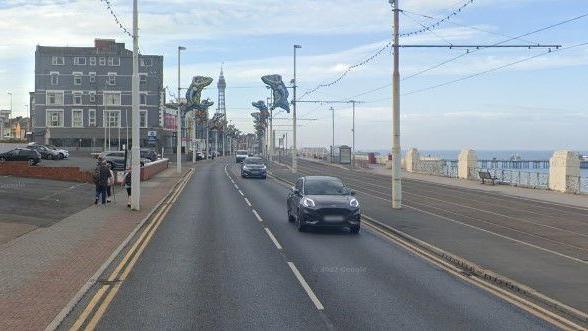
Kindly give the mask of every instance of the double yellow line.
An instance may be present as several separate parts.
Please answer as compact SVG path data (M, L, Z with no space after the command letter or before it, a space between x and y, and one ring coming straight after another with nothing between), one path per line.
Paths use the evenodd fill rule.
M69 330L94 330L120 288L122 283L127 277L132 270L142 253L149 243L157 229L189 181L193 173L193 169L190 169L189 173L178 183L173 193L160 205L159 209L153 217L150 222L114 270L103 283L97 292Z

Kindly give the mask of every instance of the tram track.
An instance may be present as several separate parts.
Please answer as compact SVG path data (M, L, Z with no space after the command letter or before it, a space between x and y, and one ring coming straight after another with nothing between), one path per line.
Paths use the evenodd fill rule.
M424 211L437 216L445 220L450 220L455 223L496 235L503 238L507 239L566 258L579 263L587 264L588 248L579 244L586 242L587 234L579 233L566 229L534 222L530 220L523 220L505 215L498 215L494 212L432 197L407 190L406 185L403 193L413 198L405 199L404 206L419 211ZM309 161L299 163L299 172L304 175L335 175L340 177L360 194L366 195L387 202L391 202L391 192L385 192L390 188L380 184L376 184L371 181L370 174L350 174L345 170L333 167L317 165L309 165ZM520 223L537 228L544 228L548 232L531 231L521 227ZM463 212L463 208L486 214L486 218ZM557 240L557 236L570 239L566 241ZM571 240L570 236L582 237L579 240ZM508 219L501 222L495 221L501 217ZM436 201L437 205L432 204L431 200ZM519 225L517 228L513 224ZM556 235L557 230L560 234Z

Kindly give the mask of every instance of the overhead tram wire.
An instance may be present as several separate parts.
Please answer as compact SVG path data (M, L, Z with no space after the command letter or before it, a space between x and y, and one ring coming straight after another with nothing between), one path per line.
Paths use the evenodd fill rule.
M305 97L317 91L322 88L330 87L338 83L350 73L354 69L365 65L371 62L386 50L392 46L392 41L389 41L369 57L356 64L350 66L337 78L331 82L320 84L312 89L308 90L297 99L301 100ZM401 33L399 37L407 37L417 35L436 28L445 22L449 21L453 17L458 15L464 9L476 0L467 0L466 2L446 16L432 24L424 26L421 29L405 33Z
M110 1L111 0L99 0L102 2L106 5L107 10L109 11L111 15L114 19L116 23L123 32L125 34L131 38L133 38L133 34L128 30L119 18L117 14L115 12Z
M538 42L528 40L523 38L513 37L513 36L484 29L474 26L462 24L452 21L448 21L448 23L453 25L470 29L481 32L498 36L510 38L514 38L523 42L533 44ZM436 19L435 17L428 15L414 12L405 10L402 10L402 13L408 16L409 15L417 16L433 20Z
M576 44L570 46L564 47L538 54L515 61L499 66L495 67L473 74L468 75L454 80L431 86L425 88L404 93L403 96L420 93L438 88L460 82L465 80L470 79L486 74L493 72L522 63L532 60L536 58L544 56L579 47L588 46L588 42L584 42ZM374 103L384 101L391 100L391 97L384 98L368 101L365 103Z
M122 32L130 38L133 39L133 34L129 30L122 22L122 21L118 16L114 10L110 0L100 0L100 2L104 3L106 6L107 11L110 13L113 18L115 22L119 27ZM138 54L139 56L143 55L143 53L139 47Z
M438 34L432 29L426 26L420 22L415 19L414 19L407 15L404 11L400 11L401 15L402 14L411 21L416 24L420 26L427 31L436 37L449 45L453 45L453 43Z
M579 47L588 46L588 42L587 42L577 44L552 50L551 49L543 53L538 54L519 60L503 65L492 68L484 71L469 75L450 81L428 87L421 89L415 90L402 94L403 96L420 93L438 88L480 76L489 73L531 60L540 57Z
M583 18L588 17L588 13L584 13L575 17L544 27L519 35L515 36L511 36L504 40L488 46L498 46L514 40L525 40L521 38L548 30L565 24L570 23ZM467 49L466 52L426 68L415 73L402 78L401 81L407 80L438 68L444 65L455 61L461 58L479 51L487 49L489 47L479 47L473 50ZM388 84L372 89L359 93L351 98L354 98L382 90L393 85L389 82ZM384 100L388 100L389 98L385 99L379 99L378 101Z

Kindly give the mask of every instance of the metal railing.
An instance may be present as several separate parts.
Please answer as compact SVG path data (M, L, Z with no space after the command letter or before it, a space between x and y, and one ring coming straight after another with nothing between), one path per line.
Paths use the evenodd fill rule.
M543 172L523 171L516 169L498 169L474 168L471 171L471 175L480 181L479 173L488 171L492 177L495 177L498 183L521 187L539 189L549 189L549 172Z
M419 173L429 175L439 176L443 177L456 178L458 177L458 173L457 160L438 160L432 159L428 160L418 160L416 163L416 172Z
M567 176L566 181L567 190L572 193L579 194L588 194L588 177L576 176Z

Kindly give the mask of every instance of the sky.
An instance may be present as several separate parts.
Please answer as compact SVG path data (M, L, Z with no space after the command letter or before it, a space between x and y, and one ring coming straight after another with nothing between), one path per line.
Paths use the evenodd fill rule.
M188 49L182 53L182 85L187 86L194 75L206 75L217 79L222 63L227 83L226 95L228 119L244 132L253 132L250 103L270 96L260 78L264 74L281 74L287 84L293 77L293 44L301 44L297 58L298 95L323 83L333 81L349 67L369 57L391 40L393 12L388 0L140 0L140 46L142 53L164 55L164 84L174 94L177 89L177 48L180 44ZM401 97L401 142L403 149L414 147L424 150L456 150L464 148L483 150L588 150L588 45L548 53L549 49L497 48L466 51L458 48L404 48L400 49ZM107 9L104 0L0 0L0 108L9 108L9 92L14 94L13 107L15 114L25 114L29 91L34 89L34 46L92 46L94 38L113 38L132 46L131 39L122 32ZM588 0L475 0L458 14L433 29L400 39L403 45L495 44L588 13ZM356 150L385 150L391 148L392 130L391 86L392 54L387 49L366 65L355 68L338 83L305 96L302 100L358 100L356 111ZM330 146L332 139L331 105L335 114L335 145L352 144L352 110L349 104L298 103L298 146ZM421 29L450 14L467 0L400 0L400 33ZM504 44L546 44L567 47L588 42L588 16ZM132 0L110 0L113 9L126 27L131 28ZM291 129L290 114L280 113L274 123L279 137ZM204 91L204 97L216 98L216 87ZM444 65L437 65L455 57L459 58ZM490 72L467 79L459 80L486 71ZM521 63L493 70L517 61Z

